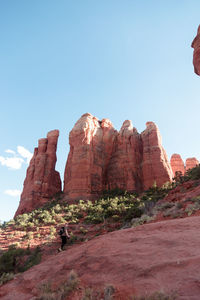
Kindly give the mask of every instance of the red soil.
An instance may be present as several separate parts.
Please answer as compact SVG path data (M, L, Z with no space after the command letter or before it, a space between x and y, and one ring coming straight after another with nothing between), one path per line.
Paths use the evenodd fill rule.
M91 286L94 290L102 288L108 284L112 284L117 291L117 295L115 299L128 299L128 296L136 294L149 294L155 291L163 291L167 294L171 291L176 291L178 295L177 299L186 300L200 300L200 234L199 230L200 222L200 216L188 218L164 221L140 226L136 228L126 229L110 233L97 237L90 241L70 247L65 251L48 258L39 265L35 266L23 274L17 275L15 279L2 286L0 290L0 296L2 300L8 300L17 299L24 300L33 299L38 293L38 288L42 282L52 281L56 285L65 280L72 269L76 270L81 282L81 286ZM80 293L79 296L75 295L69 299L81 299Z

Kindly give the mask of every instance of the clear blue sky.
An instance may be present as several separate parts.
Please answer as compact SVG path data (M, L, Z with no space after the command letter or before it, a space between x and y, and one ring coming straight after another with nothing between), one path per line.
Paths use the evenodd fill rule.
M120 129L124 119L130 119L139 132L144 131L146 121L153 121L157 123L163 139L163 144L170 159L171 153L180 153L185 158L195 156L200 159L199 119L200 105L200 78L193 73L191 42L195 36L200 20L200 1L169 0L165 1L153 0L78 0L72 1L34 0L8 0L0 2L0 115L0 221L12 218L19 202L19 196L11 196L10 194L17 195L22 189L26 171L28 154L25 150L32 152L39 138L46 136L47 132L53 129L60 129L60 135L57 156L57 168L61 173L62 178L69 148L68 143L68 135L74 124L83 113L89 112L99 118L110 118L116 129Z

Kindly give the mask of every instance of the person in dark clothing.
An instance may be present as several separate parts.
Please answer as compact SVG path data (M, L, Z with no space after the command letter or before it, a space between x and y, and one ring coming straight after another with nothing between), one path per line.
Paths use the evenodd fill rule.
M68 232L68 223L67 223L62 227L61 228L59 232L59 234L61 238L62 243L61 241L61 247L57 250L61 251L65 250L64 249L65 244L66 246L67 240L68 238L69 240L70 236Z

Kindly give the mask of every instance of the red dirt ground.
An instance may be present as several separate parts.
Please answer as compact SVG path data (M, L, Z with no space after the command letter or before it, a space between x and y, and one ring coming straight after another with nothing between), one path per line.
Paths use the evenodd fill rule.
M38 289L42 282L52 281L56 285L65 280L72 269L76 271L79 277L82 286L88 286L94 289L100 289L109 284L113 285L117 291L115 299L119 299L123 300L128 299L130 295L148 295L155 291L162 291L167 294L173 291L177 292L177 299L184 300L200 300L200 294L200 216L171 220L148 224L133 228L121 230L106 234L95 238L82 244L71 246L64 252L47 257L42 263L21 274L16 275L15 279L0 287L0 296L1 300L12 300L16 299L25 300L34 299L38 294ZM69 298L71 299L81 299L80 293Z

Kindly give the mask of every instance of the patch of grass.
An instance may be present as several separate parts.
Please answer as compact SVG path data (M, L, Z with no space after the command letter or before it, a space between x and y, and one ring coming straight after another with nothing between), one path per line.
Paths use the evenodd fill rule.
M39 297L37 297L37 300L63 300L67 298L78 286L79 284L79 280L77 274L73 269L69 274L67 281L60 284L60 286L55 289L52 288L52 283L50 282L43 283L39 288Z
M169 294L166 294L162 292L156 292L150 295L138 296L133 296L129 299L134 300L176 300L177 298L177 297L176 293L173 292Z

